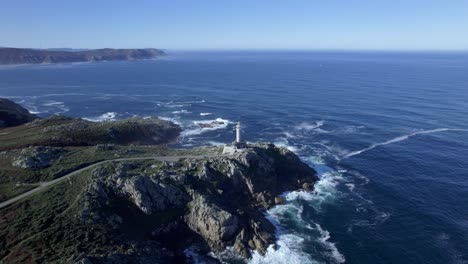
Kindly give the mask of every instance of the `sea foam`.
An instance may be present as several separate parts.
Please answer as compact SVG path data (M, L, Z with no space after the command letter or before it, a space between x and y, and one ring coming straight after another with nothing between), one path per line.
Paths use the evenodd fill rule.
M324 121L322 120L318 121L316 121L316 122L312 124L310 123L304 122L296 126L295 125L295 129L300 130L306 130L308 131L316 129L322 127L324 125Z
M182 134L184 136L196 135L201 134L208 131L212 131L226 128L231 122L229 120L221 118L217 118L213 120L207 120L193 121L193 124L190 129L185 130ZM212 127L200 127L201 124L208 124Z
M332 242L330 233L318 224L311 221L303 219L303 208L301 201L306 203L318 211L324 202L332 202L335 198L337 192L336 187L339 182L343 180L341 173L331 170L320 175L321 180L316 183L315 192L295 191L283 194L287 201L285 205L277 205L267 211L267 218L276 228L276 236L277 240L276 245L270 245L264 257L254 251L252 260L248 263L320 263L323 261L330 263L344 263L345 259L344 255L340 253L336 245ZM305 247L316 247L320 253L320 256L315 256L308 251ZM305 233L305 229L310 230Z
M96 117L92 117L84 118L83 119L94 122L112 121L116 119L117 113L115 112L108 112Z

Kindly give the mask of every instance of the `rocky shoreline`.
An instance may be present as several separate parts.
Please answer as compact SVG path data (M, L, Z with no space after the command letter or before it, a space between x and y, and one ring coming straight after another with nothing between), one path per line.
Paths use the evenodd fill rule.
M231 154L223 154L220 148L171 149L164 146L179 135L181 130L177 125L156 118L142 119L135 118L109 122L96 123L70 117L54 116L13 127L5 128L0 142L1 182L11 197L22 192L17 187L27 188L41 183L41 179L56 179L85 166L104 160L109 160L30 198L2 210L0 216L0 235L8 239L0 242L0 261L15 263L58 262L90 264L105 263L191 263L187 250L201 256L206 256L206 262L220 263L217 259L209 256L210 252L216 254L224 251L228 248L236 255L248 260L254 251L264 255L269 247L275 244L275 226L264 216L267 209L286 201L282 196L285 192L299 190L312 191L318 178L315 171L288 149L269 143L246 144L245 148ZM21 237L34 237L25 249L21 244ZM157 160L151 157L167 157L168 153L174 157L170 161Z
M125 241L140 245L146 245L149 241L171 249L166 258L175 260L176 256L182 257L184 249L195 245L200 254L223 251L228 247L232 247L235 253L248 259L254 250L263 255L269 246L275 243L275 227L265 218L264 210L284 201L279 197L283 192L301 189L306 185L311 192L314 183L318 180L315 171L302 162L295 154L284 148L279 148L271 144L254 144L244 151L231 156L223 156L199 160L185 159L176 162L157 164L146 164L142 167L133 163L121 163L95 169L92 174L79 216L82 221L98 224L107 223L113 236L119 237ZM168 214L172 214L171 219L155 227L150 225L142 230L128 232L129 225L135 225L142 228L143 224L135 223L135 217L129 208L133 208L142 219L156 217L163 218ZM98 261L93 263L104 263L111 260L115 262L115 253L105 256L80 256L82 260ZM122 263L135 260L138 254L119 252ZM181 232L183 239L176 235ZM136 232L141 235L135 237Z

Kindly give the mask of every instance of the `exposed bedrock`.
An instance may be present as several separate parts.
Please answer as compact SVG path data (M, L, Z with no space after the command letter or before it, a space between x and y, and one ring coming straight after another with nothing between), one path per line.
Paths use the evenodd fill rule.
M99 167L94 170L85 195L82 201L82 207L79 215L82 220L97 223L105 223L115 230L137 229L146 234L138 239L153 239L170 234L184 231L188 237L172 237L173 241L179 239L180 250L188 246L184 241L202 241L207 251L219 252L230 246L241 256L250 257L252 249L264 254L268 246L275 243L275 227L265 218L264 211L272 206L285 202L280 195L284 192L306 188L311 192L314 182L318 180L314 170L304 163L293 153L284 148L279 148L271 144L256 144L243 151L232 155L201 159L184 159L177 162L164 162L157 164L145 164L117 163ZM144 224L137 222L148 217L155 220ZM131 212L137 212L141 217L135 218ZM165 239L158 242L165 243Z

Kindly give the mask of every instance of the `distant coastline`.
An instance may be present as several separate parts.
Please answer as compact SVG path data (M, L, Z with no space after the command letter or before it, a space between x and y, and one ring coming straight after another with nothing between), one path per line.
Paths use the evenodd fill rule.
M148 59L154 59L167 55L163 50L150 48L142 49L107 49L81 50L50 50L16 48L0 48L0 65L33 64L43 64L75 62L88 62L111 61L130 61Z

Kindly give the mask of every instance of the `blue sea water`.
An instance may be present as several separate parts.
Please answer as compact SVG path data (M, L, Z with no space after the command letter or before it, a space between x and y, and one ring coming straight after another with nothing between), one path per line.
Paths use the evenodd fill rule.
M316 187L316 193L293 192L285 194L289 204L274 207L267 216L278 228L276 249L270 248L265 257L255 254L252 263L468 263L468 53L328 52L245 52L176 52L161 60L149 61L70 64L0 67L0 96L10 98L42 117L57 113L98 121L136 116L160 116L181 124L185 131L176 146L183 147L224 144L234 140L234 122L242 121L244 138L249 141L270 141L289 148L319 172L321 180ZM225 122L212 129L201 129L196 123L212 120ZM234 261L228 250L217 257L228 262Z

